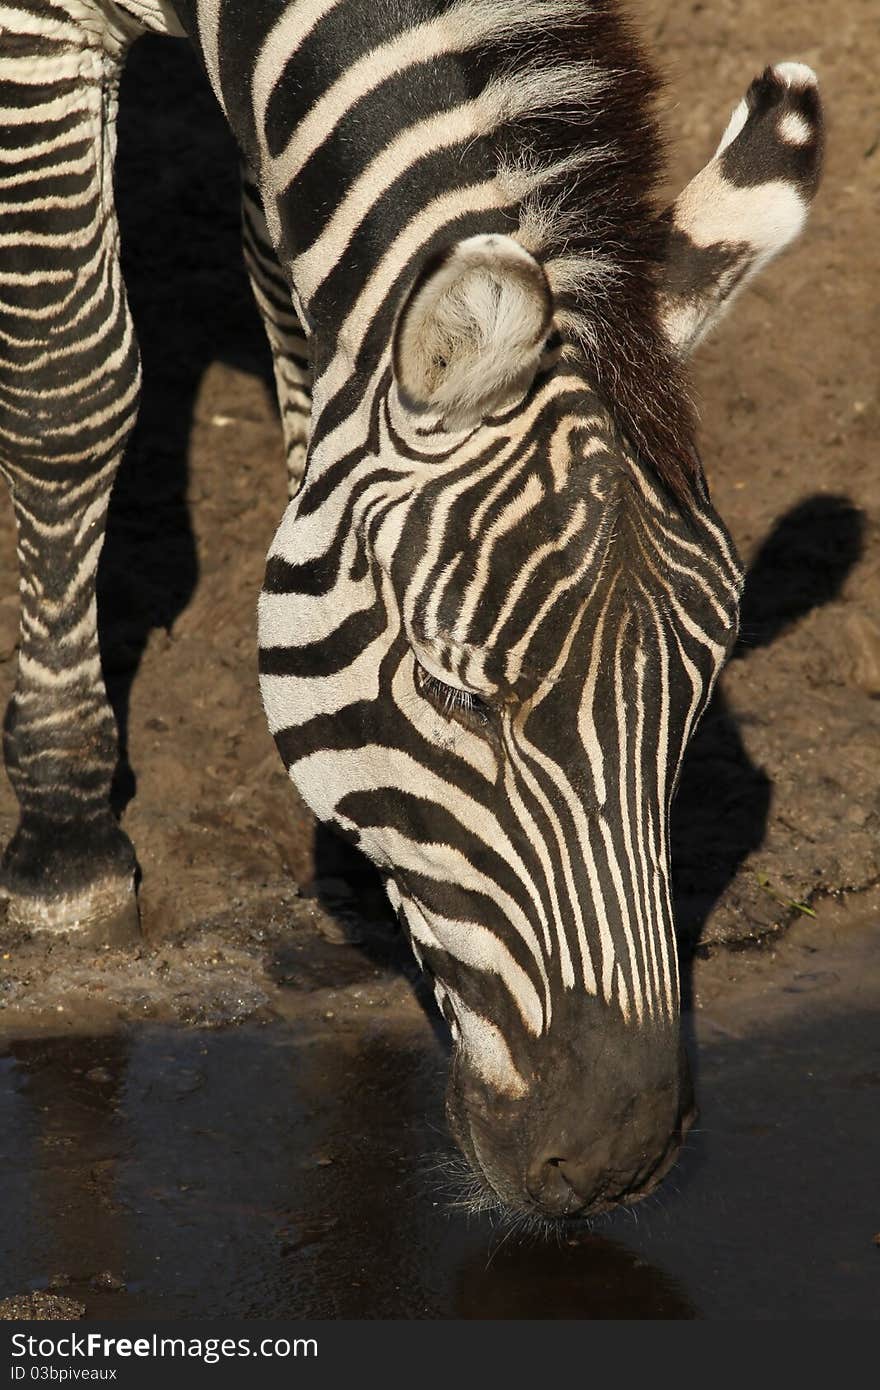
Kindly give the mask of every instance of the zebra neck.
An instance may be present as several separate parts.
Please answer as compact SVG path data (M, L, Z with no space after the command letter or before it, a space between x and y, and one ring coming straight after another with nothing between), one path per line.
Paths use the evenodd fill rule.
M179 13L202 55L211 83L260 185L270 234L299 298L308 328L321 339L336 340L344 327L359 341L364 327L394 309L419 267L440 245L480 232L512 230L516 225L497 180L497 156L489 136L502 119L502 101L486 99L486 81L433 0L376 5L372 0L306 0L279 8L277 0L178 0Z
M693 448L694 422L679 365L663 335L656 304L656 267L667 237L654 212L652 192L662 153L650 102L657 82L613 7L585 5L582 0L173 0L261 191L268 229L301 309L318 376L331 369L330 400L345 375L363 384L373 379L404 297L434 252L481 232L511 232L541 264L557 306L557 323L576 336L589 369L623 434L634 440L682 500L700 486ZM613 298L615 313L601 310Z

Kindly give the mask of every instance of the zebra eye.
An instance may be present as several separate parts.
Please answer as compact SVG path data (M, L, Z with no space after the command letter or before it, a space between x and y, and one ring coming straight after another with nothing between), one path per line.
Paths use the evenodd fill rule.
M485 727L489 723L491 712L489 704L479 696L460 687L454 687L440 680L429 672L416 660L415 665L416 686L420 694L425 698L441 713L449 718L456 718L466 724L476 727Z

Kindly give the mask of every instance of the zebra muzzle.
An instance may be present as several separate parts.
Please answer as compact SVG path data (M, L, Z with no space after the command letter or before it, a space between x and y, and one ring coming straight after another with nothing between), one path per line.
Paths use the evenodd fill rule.
M687 1058L672 1028L660 1034L633 1031L611 1014L604 1015L594 1001L584 1001L576 1012L580 1027L572 1015L560 1037L552 1033L533 1044L537 1063L530 1068L517 1059L530 1084L522 1096L506 1097L493 1090L459 1056L451 1074L446 1110L452 1132L478 1178L490 1189L501 1206L551 1219L593 1215L619 1204L632 1204L655 1189L674 1164L695 1114Z

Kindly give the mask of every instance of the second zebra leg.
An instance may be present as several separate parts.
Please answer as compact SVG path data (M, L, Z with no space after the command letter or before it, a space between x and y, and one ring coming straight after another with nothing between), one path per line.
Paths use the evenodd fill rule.
M261 315L272 353L276 387L285 444L289 496L293 497L298 489L304 472L308 445L311 402L311 374L308 345L292 299L292 294L270 240L258 187L245 167L241 170L243 254L254 297Z
M4 182L0 198L0 470L10 486L17 528L21 625L17 682L6 716L3 739L7 770L20 807L19 825L1 860L0 889L12 924L35 931L63 932L84 942L119 942L138 932L134 851L111 810L109 795L117 761L117 731L104 686L98 642L95 584L112 481L137 413L139 358L119 265L112 187L113 130L117 79L126 37L92 23L78 31L72 21L36 36L24 11L22 31L0 57L0 73L18 120L7 132L16 141L3 154Z

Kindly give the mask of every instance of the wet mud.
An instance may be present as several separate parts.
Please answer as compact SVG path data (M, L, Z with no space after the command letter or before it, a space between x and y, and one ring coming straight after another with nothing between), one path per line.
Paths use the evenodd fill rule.
M701 1115L681 1160L658 1193L634 1209L532 1235L457 1208L442 1108L446 1055L435 1019L400 976L379 971L370 987L314 991L305 1011L296 985L278 986L271 1018L234 1029L147 1024L84 1038L74 1029L7 1041L0 1052L0 1159L4 1175L4 1218L0 1235L0 1292L67 1297L89 1317L246 1317L876 1319L880 1314L880 1119L880 1000L878 899L857 914L842 904L790 931L781 945L695 962L686 1024L695 1060Z

